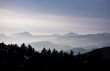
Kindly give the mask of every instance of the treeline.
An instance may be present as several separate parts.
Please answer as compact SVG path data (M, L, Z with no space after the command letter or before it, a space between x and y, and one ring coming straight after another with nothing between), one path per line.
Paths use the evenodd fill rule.
M45 48L40 52L36 51L35 49L30 46L32 45L25 46L24 42L21 46L19 46L16 44L11 44L7 45L3 43L0 43L0 67L1 71L8 70L6 69L10 70L19 71L23 71L27 70L28 71L84 71L82 70L87 71L94 71L98 70L109 71L110 69L110 65L109 61L104 60L104 57L103 59L101 51L97 49L85 54L82 54L74 55L74 52L71 51L70 54L64 52L63 50L59 52L58 51L54 49L55 50L45 49Z

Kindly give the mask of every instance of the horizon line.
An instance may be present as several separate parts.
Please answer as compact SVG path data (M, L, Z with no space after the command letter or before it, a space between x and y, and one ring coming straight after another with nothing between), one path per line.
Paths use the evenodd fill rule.
M41 33L29 32L25 31L23 32L19 32L7 33L0 32L0 35L4 35L9 36L16 34L25 33L29 33L29 34L34 36L41 35L42 37L42 35L46 36L53 35L63 35L71 33L79 35L83 35L96 34L109 33L110 33L110 32L102 32L90 33L86 33L80 34L82 33L71 32L59 33Z

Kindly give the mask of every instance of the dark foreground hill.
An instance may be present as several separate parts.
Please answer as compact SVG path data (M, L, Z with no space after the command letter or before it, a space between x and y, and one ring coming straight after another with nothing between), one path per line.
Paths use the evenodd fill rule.
M6 71L4 70L13 71L102 71L100 70L105 71L110 71L110 47L100 48L102 49L97 49L87 53L83 54L74 55L74 52L71 51L70 54L66 53L62 51L58 52L58 51L54 49L52 52L50 49L46 50L45 48L40 52L33 50L35 49L30 46L31 45L25 46L25 44L22 44L20 47L15 44L11 44L7 45L3 43L0 43L0 71Z

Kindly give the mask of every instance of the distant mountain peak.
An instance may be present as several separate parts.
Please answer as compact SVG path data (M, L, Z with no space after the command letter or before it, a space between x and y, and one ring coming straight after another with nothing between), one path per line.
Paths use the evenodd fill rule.
M5 35L5 34L1 33L0 35L6 36Z
M77 33L69 32L71 33L64 34L64 36L68 36L69 37L74 36L78 36L78 34Z
M6 35L2 33L1 35L0 33L0 37L8 37Z
M24 34L31 35L29 32L21 32L21 34Z
M26 37L31 36L33 35L28 32L21 32L19 33L14 34L14 36L21 36L25 37L26 35Z
M2 33L1 35L0 33L0 40L3 41L2 39L7 38L8 38L8 36Z

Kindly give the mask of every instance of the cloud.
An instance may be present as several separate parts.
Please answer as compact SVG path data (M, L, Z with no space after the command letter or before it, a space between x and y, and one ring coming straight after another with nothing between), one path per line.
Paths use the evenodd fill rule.
M107 28L110 27L110 21L105 19L100 18L88 17L71 16L67 16L54 14L36 13L38 12L34 13L35 12L30 13L32 12L20 11L16 11L5 9L0 9L0 26L1 30L0 32L11 32L28 31L32 32L49 33L57 32L60 33L69 32L71 31L83 34L83 33L100 32L106 31L110 30ZM106 28L108 29L105 29Z

